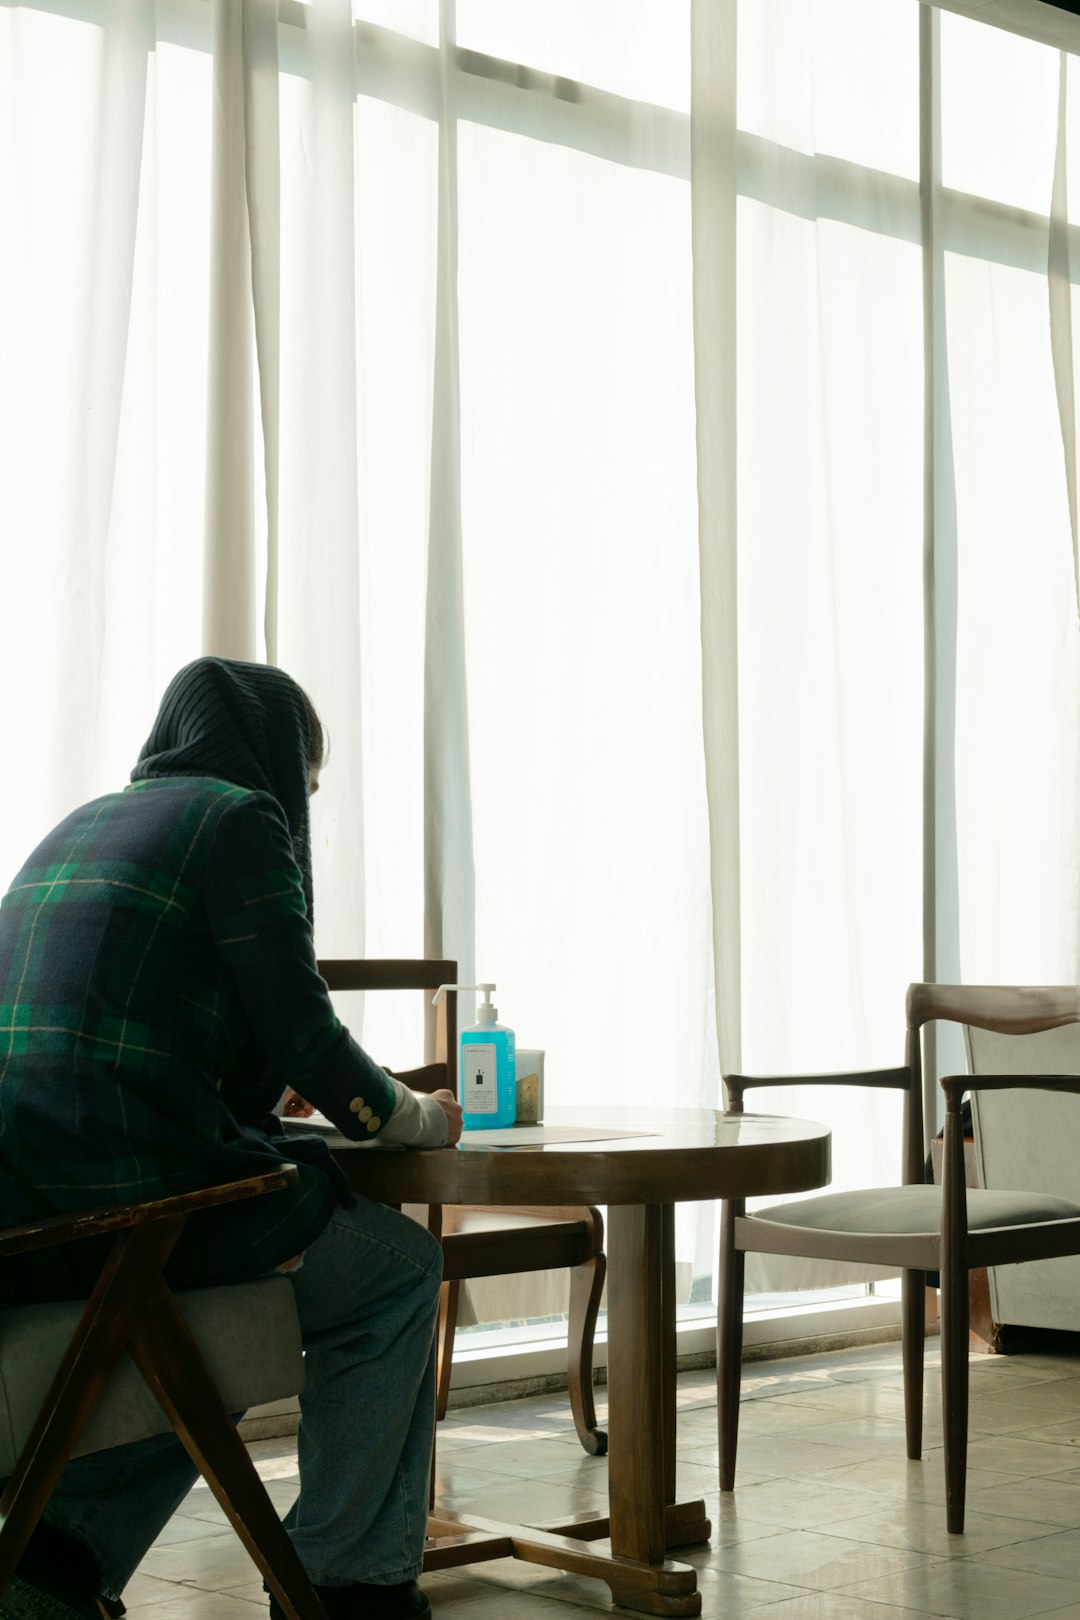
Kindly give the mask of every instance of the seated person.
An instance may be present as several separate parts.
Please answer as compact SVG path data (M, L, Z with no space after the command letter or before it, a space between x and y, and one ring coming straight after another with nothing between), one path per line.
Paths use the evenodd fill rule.
M284 1271L294 1288L307 1359L298 1446L301 1493L284 1521L331 1620L392 1620L431 1613L420 1585L434 1419L434 1338L441 1273L440 1247L424 1228L397 1211L349 1194L323 1141L287 1139L272 1112L284 1088L319 1108L350 1138L427 1147L458 1140L462 1110L447 1090L419 1097L373 1062L338 1021L314 957L308 801L323 762L324 732L308 697L287 674L270 667L204 657L174 677L128 787L71 812L32 853L0 905L0 1221L7 1225L108 1204L148 1200L264 1172L288 1158L299 1165L299 1181L289 1190L201 1213L189 1221L166 1272L176 1286L218 1285ZM0 1608L4 1620L96 1620L100 1612L118 1613L123 1586L191 1487L196 1472L177 1437L168 1435L69 1462ZM0 1272L7 1299L85 1298L93 1285L109 1240L90 1240L21 1257Z

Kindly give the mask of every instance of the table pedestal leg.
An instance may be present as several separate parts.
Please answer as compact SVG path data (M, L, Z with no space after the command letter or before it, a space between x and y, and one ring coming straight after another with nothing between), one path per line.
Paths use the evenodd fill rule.
M665 1371L662 1288L663 1210L660 1206L611 1206L608 1213L608 1325L609 1493L612 1548L620 1555L648 1563L660 1563L665 1555L663 1508L665 1497L664 1419Z
M604 1580L618 1605L658 1616L697 1616L702 1609L695 1568L666 1559L667 1547L707 1541L711 1530L703 1501L675 1501L676 1365L674 1286L674 1214L672 1206L608 1206L609 1516L580 1515L539 1526L515 1525L436 1508L430 1518L425 1568L431 1571L506 1555ZM590 1543L609 1537L612 1552L593 1551Z
M675 1210L673 1205L661 1206L662 1378L662 1408L664 1476L664 1500L667 1505L675 1502L676 1486L677 1390L675 1271Z
M613 1556L647 1566L663 1566L667 1544L666 1506L675 1499L675 1339L673 1211L670 1206L612 1206L608 1210L608 1370L610 1531ZM659 1614L695 1615L701 1611L695 1571L685 1565L681 1571L670 1565L663 1581L658 1567L628 1573L625 1564L607 1579L615 1602ZM695 1527L708 1537L703 1503Z

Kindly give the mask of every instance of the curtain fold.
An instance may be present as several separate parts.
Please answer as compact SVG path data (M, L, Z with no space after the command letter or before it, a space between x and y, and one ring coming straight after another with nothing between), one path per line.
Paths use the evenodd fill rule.
M367 695L363 663L363 587L360 509L361 454L360 393L362 374L357 254L363 224L357 212L358 167L363 158L356 131L354 38L350 0L318 0L304 8L304 28L289 40L294 71L281 75L281 290L279 522L276 569L267 555L267 603L276 618L278 660L308 689L327 728L330 750L312 812L316 950L327 956L363 956L368 950L368 872L365 786ZM352 1019L359 1039L365 1034L361 1008ZM276 603L269 589L276 572Z
M280 418L280 181L277 0L214 0L211 280L207 409L207 482L204 532L203 651L252 661L263 653L271 663L277 660ZM256 444L261 439L262 469L256 467ZM260 573L263 580L261 612L258 603Z
M243 95L245 163L244 186L251 259L251 291L263 455L263 502L265 510L265 568L262 609L262 637L267 662L278 663L279 573L280 398L281 255L280 250L280 133L278 39L278 7L275 0L243 0Z
M213 142L210 327L208 336L207 463L203 585L203 652L251 661L257 657L255 596L256 492L254 472L253 353L251 295L251 251L246 179L249 146L245 113L245 2L213 0Z
M737 98L737 164L726 171L724 251L734 256L737 343L711 357L710 387L730 390L737 483L730 496L730 570L738 589L723 654L737 669L737 737L705 733L709 768L732 776L731 747L737 751L738 824L710 797L714 927L723 929L731 897L717 880L718 854L734 839L741 911L738 939L742 1069L751 1074L819 1072L901 1062L904 987L921 973L922 532L922 268L920 251L918 10L899 1L871 7L797 0L761 0L739 6L735 65L708 83L703 55L694 66L703 119ZM752 1092L749 1107L827 1120L834 1132L833 1185L843 1188L886 1183L899 1174L899 1116L890 1099L811 1085L800 1091ZM756 1256L746 1284L753 1293L822 1286L870 1276L865 1269ZM721 566L707 506L700 513L703 575ZM698 171L694 204L708 223L719 211ZM701 282L695 312L700 350L711 290ZM699 488L719 476L699 446ZM731 701L731 691L711 693L714 706Z
M458 961L460 982L476 983L475 940L475 890L461 517L461 425L458 298L458 145L454 82L456 78L456 9L454 0L439 0L438 237L432 404L424 666L424 955ZM472 1022L473 994L463 994L459 1002L462 1028Z
M65 585L75 609L59 637L55 664L46 676L63 711L67 749L56 750L49 773L57 787L73 770L92 775L99 738L98 715L99 693L83 672L102 667L107 633L107 552L114 505L136 260L136 236L146 124L148 66L154 41L153 0L138 0L130 6L111 0L103 16L91 146L91 192L81 253L82 283L78 295L72 374L62 409L70 459L60 467L60 486L67 498L59 514Z
M922 236L923 330L923 809L922 888L923 978L931 982L959 982L962 976L961 955L956 762L956 726L958 599L958 527L948 346L942 183L942 105L940 19L936 8L925 8L920 14L920 193ZM924 1130L931 1136L944 1121L939 1076L964 1070L966 1059L960 1030L930 1025L924 1036Z
M693 0L691 16L691 173L698 515L701 580L702 704L705 768L709 805L715 1010L720 1061L724 1074L741 1068L741 962L737 486L737 387L736 120L737 0Z
M160 190L165 124L208 127L199 75L185 83L182 106L168 51L159 50L153 0L103 0L90 23L19 6L0 9L0 581L7 613L0 649L0 674L10 698L5 729L5 767L19 789L8 794L0 831L4 872L8 877L48 827L73 806L123 779L152 720L155 697L180 661L198 650L203 440L182 471L161 456L166 441L187 450L183 413L201 426L206 394L199 377L206 333L197 274L188 287L188 308L169 330L159 318L158 272L179 234L197 243L202 220L189 195L179 195L163 219ZM187 544L182 579L174 573L176 535L183 527Z
M1075 381L1072 322L1072 302L1067 165L1068 135L1068 53L1060 52L1056 138L1049 218L1047 273L1050 338L1060 425L1078 607L1080 612L1080 532L1078 528Z

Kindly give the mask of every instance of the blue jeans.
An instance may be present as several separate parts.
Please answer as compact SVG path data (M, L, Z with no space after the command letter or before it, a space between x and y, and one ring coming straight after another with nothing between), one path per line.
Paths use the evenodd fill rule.
M434 1419L435 1363L434 1334L441 1274L441 1249L425 1228L397 1211L359 1197L353 1209L340 1208L289 1278L294 1288L304 1342L306 1378L298 1440L300 1495L284 1520L301 1561L314 1583L330 1587L365 1582L394 1585L420 1574L425 1539ZM45 1514L51 1524L91 1548L102 1572L104 1595L116 1598L191 1487L197 1472L177 1438L170 1434L83 1457L67 1465Z

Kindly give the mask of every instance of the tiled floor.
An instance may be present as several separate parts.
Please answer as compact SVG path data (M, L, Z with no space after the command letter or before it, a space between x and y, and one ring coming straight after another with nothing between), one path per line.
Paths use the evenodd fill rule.
M890 1620L929 1615L977 1620L1080 1619L1080 1358L1050 1353L973 1359L969 1499L966 1534L950 1538L945 1531L936 1342L931 1343L924 1460L905 1461L898 1346L750 1366L744 1381L739 1487L722 1501L716 1487L715 1402L708 1373L680 1378L679 1494L706 1497L714 1528L712 1543L676 1554L699 1566L704 1620ZM563 1398L547 1397L453 1414L439 1430L439 1492L442 1505L506 1519L546 1518L603 1504L607 1465L580 1452ZM195 1489L124 1594L134 1620L249 1620L267 1604L253 1568L204 1487ZM424 1579L433 1605L444 1620L581 1620L611 1607L606 1586L506 1559ZM259 1442L253 1449L275 1502L285 1508L296 1491L295 1453L290 1442Z

